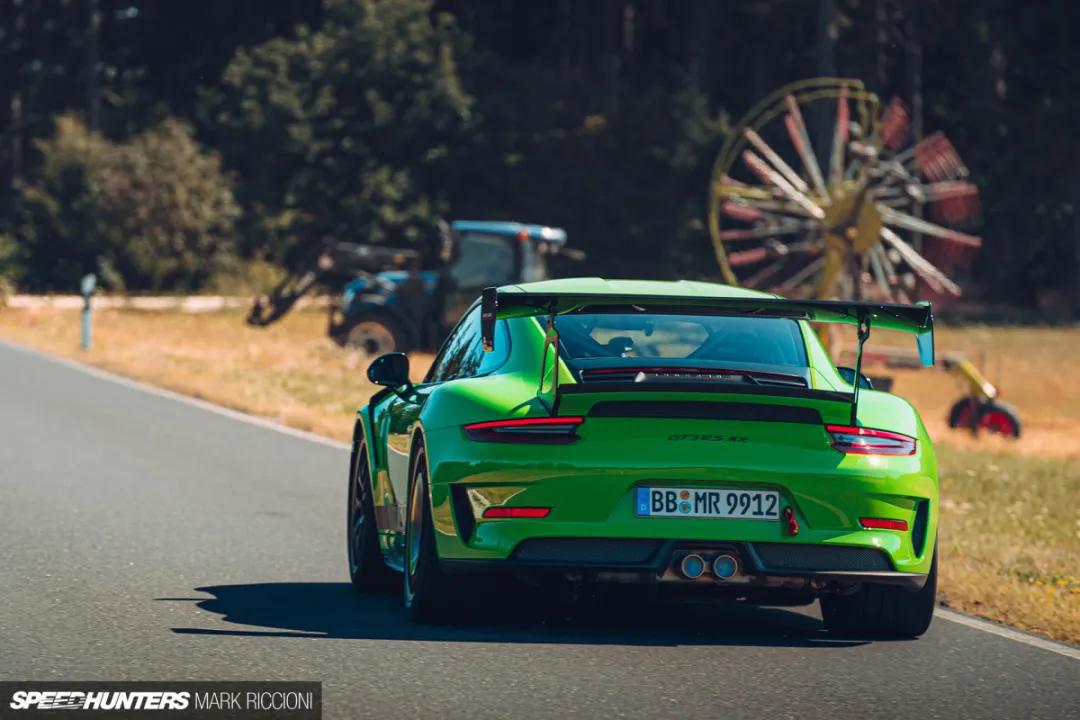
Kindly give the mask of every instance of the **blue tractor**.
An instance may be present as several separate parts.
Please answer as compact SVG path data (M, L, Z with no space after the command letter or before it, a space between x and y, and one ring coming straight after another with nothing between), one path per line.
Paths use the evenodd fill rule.
M341 242L328 244L268 294L257 299L247 319L250 324L265 327L288 312L300 297L317 288L344 287L339 296L330 302L328 334L341 345L358 348L373 356L396 351L430 350L437 348L458 318L484 287L535 281L549 277L548 259L558 256L580 260L583 255L566 247L566 232L559 228L513 222L470 221L460 220L444 226L436 246L427 251Z

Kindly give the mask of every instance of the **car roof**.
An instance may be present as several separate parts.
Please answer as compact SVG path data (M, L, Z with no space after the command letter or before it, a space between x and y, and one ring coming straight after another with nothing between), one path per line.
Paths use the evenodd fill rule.
M776 298L773 294L724 284L684 280L670 281L608 279L594 277L556 279L499 287L499 292L552 293L577 293L631 295L673 296L677 297L690 296L732 298Z
M565 244L567 239L567 233L561 228L507 221L490 221L456 220L450 224L455 232L473 232L500 235L514 236L524 232L532 241L541 241L558 244Z

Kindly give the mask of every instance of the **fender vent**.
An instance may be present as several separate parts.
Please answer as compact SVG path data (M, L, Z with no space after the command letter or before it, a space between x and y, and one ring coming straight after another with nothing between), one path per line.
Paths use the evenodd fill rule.
M911 538L914 552L917 557L922 557L926 545L929 504L929 500L921 500L918 503L911 533Z
M467 488L462 485L450 485L451 504L456 525L463 542L468 544L472 538L476 522L467 494Z

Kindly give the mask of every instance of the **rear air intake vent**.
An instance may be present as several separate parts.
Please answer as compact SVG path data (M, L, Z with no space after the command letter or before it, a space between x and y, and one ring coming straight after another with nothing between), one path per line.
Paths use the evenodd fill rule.
M929 501L921 499L918 503L911 533L911 538L914 552L917 557L921 557L925 548L927 536L927 526L929 506Z
M890 571L894 569L884 551L872 548L790 544L786 543L753 543L752 547L760 560L765 571L836 571L859 572Z
M467 495L467 488L462 485L451 485L450 489L452 510L459 534L465 543L469 543L475 529L476 522L472 508Z

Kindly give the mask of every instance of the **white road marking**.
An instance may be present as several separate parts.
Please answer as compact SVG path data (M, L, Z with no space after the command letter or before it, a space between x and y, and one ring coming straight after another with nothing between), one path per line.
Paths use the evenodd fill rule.
M67 358L56 356L0 338L1 346L61 365L94 377L202 409L238 421L338 449L350 449L349 444L329 439L310 432L296 429L266 418L223 407L206 401L154 386ZM1080 660L1080 649L1035 636L1001 625L939 607L934 612L938 618L1077 660Z
M133 389L182 403L235 420L334 448L350 450L349 444L330 439L307 431L296 429L270 419L227 408L210 402L167 389L157 387L71 359L53 355L4 339L0 339L0 346L58 364L94 377Z
M954 611L939 607L935 609L936 617L975 629L1058 654L1076 660L1080 660L1080 649L1072 646L1039 637L995 623L970 616Z

